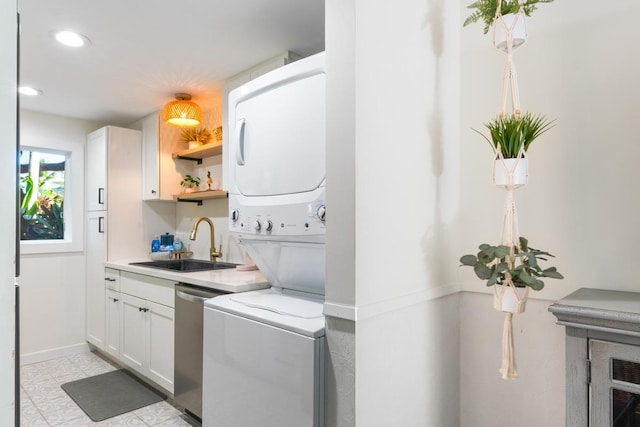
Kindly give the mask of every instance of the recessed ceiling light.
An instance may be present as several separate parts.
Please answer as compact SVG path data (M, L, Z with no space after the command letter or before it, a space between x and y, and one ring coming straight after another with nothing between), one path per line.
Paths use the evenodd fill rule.
M18 92L23 95L32 96L36 96L42 94L42 91L28 86L22 86L18 88Z
M58 42L67 46L76 47L80 47L90 45L91 43L88 37L76 32L65 30L60 31L53 31L52 34L53 36Z

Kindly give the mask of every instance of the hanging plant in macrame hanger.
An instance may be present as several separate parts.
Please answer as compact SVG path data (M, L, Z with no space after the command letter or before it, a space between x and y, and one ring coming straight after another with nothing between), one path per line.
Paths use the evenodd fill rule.
M513 346L512 315L524 312L529 290L541 290L544 284L541 278L564 278L555 267L542 268L540 262L554 256L547 252L530 247L527 239L519 235L518 218L514 197L514 190L528 184L528 166L527 151L531 143L554 125L554 121L550 121L542 114L521 113L516 67L513 58L513 52L527 41L527 35L525 19L535 8L535 3L546 3L553 0L479 0L467 7L477 10L465 21L464 26L481 19L485 22L485 35L492 25L493 46L506 55L503 77L501 110L498 116L484 125L489 131L489 137L474 129L488 141L494 153L493 164L493 184L504 188L506 192L504 207L500 245L481 244L477 255L469 254L460 258L461 265L473 267L476 277L486 281L487 286L493 286L494 308L505 313L503 325L501 374L503 379L512 379L518 377ZM507 114L509 91L511 95L511 112Z

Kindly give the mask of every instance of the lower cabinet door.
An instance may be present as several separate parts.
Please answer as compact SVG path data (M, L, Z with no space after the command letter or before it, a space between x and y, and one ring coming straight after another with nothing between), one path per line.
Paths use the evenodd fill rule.
M148 317L149 359L148 374L149 378L166 389L172 394L174 389L174 309L166 306L149 301L147 302L149 308Z
M148 312L147 301L127 294L121 293L122 300L121 333L121 355L120 360L128 366L143 374L147 369L147 324Z
M121 329L120 327L122 302L120 293L106 288L106 299L105 312L106 316L105 351L116 359L120 359L120 343Z
M590 404L590 426L610 426L615 427L636 426L640 425L640 352L638 346L590 339L589 344L591 367Z
M102 211L96 212L88 212L87 217L86 244L86 312L86 340L101 350L105 350L105 271L104 267L105 255L105 234L106 212Z

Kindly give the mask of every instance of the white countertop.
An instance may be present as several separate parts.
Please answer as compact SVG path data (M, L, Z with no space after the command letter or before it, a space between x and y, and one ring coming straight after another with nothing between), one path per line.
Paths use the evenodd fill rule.
M149 261L149 259L133 259L129 260L110 261L105 263L105 267L174 281L229 292L242 292L268 288L270 286L265 278L259 270L247 271L240 271L233 269L228 269L212 270L192 272L177 272L161 269L128 264L134 262Z

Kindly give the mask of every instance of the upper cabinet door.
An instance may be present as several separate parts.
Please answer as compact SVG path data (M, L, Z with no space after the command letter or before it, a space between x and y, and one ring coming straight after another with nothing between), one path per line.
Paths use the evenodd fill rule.
M88 135L86 151L86 165L85 172L86 176L85 180L86 184L86 202L88 211L98 211L107 209L106 186L106 160L107 136L108 128L102 128Z
M155 113L147 117L142 120L142 151L143 149L142 160L143 185L142 196L142 200L156 200L160 198L159 173L160 166L159 157L159 131L158 126L159 114Z

